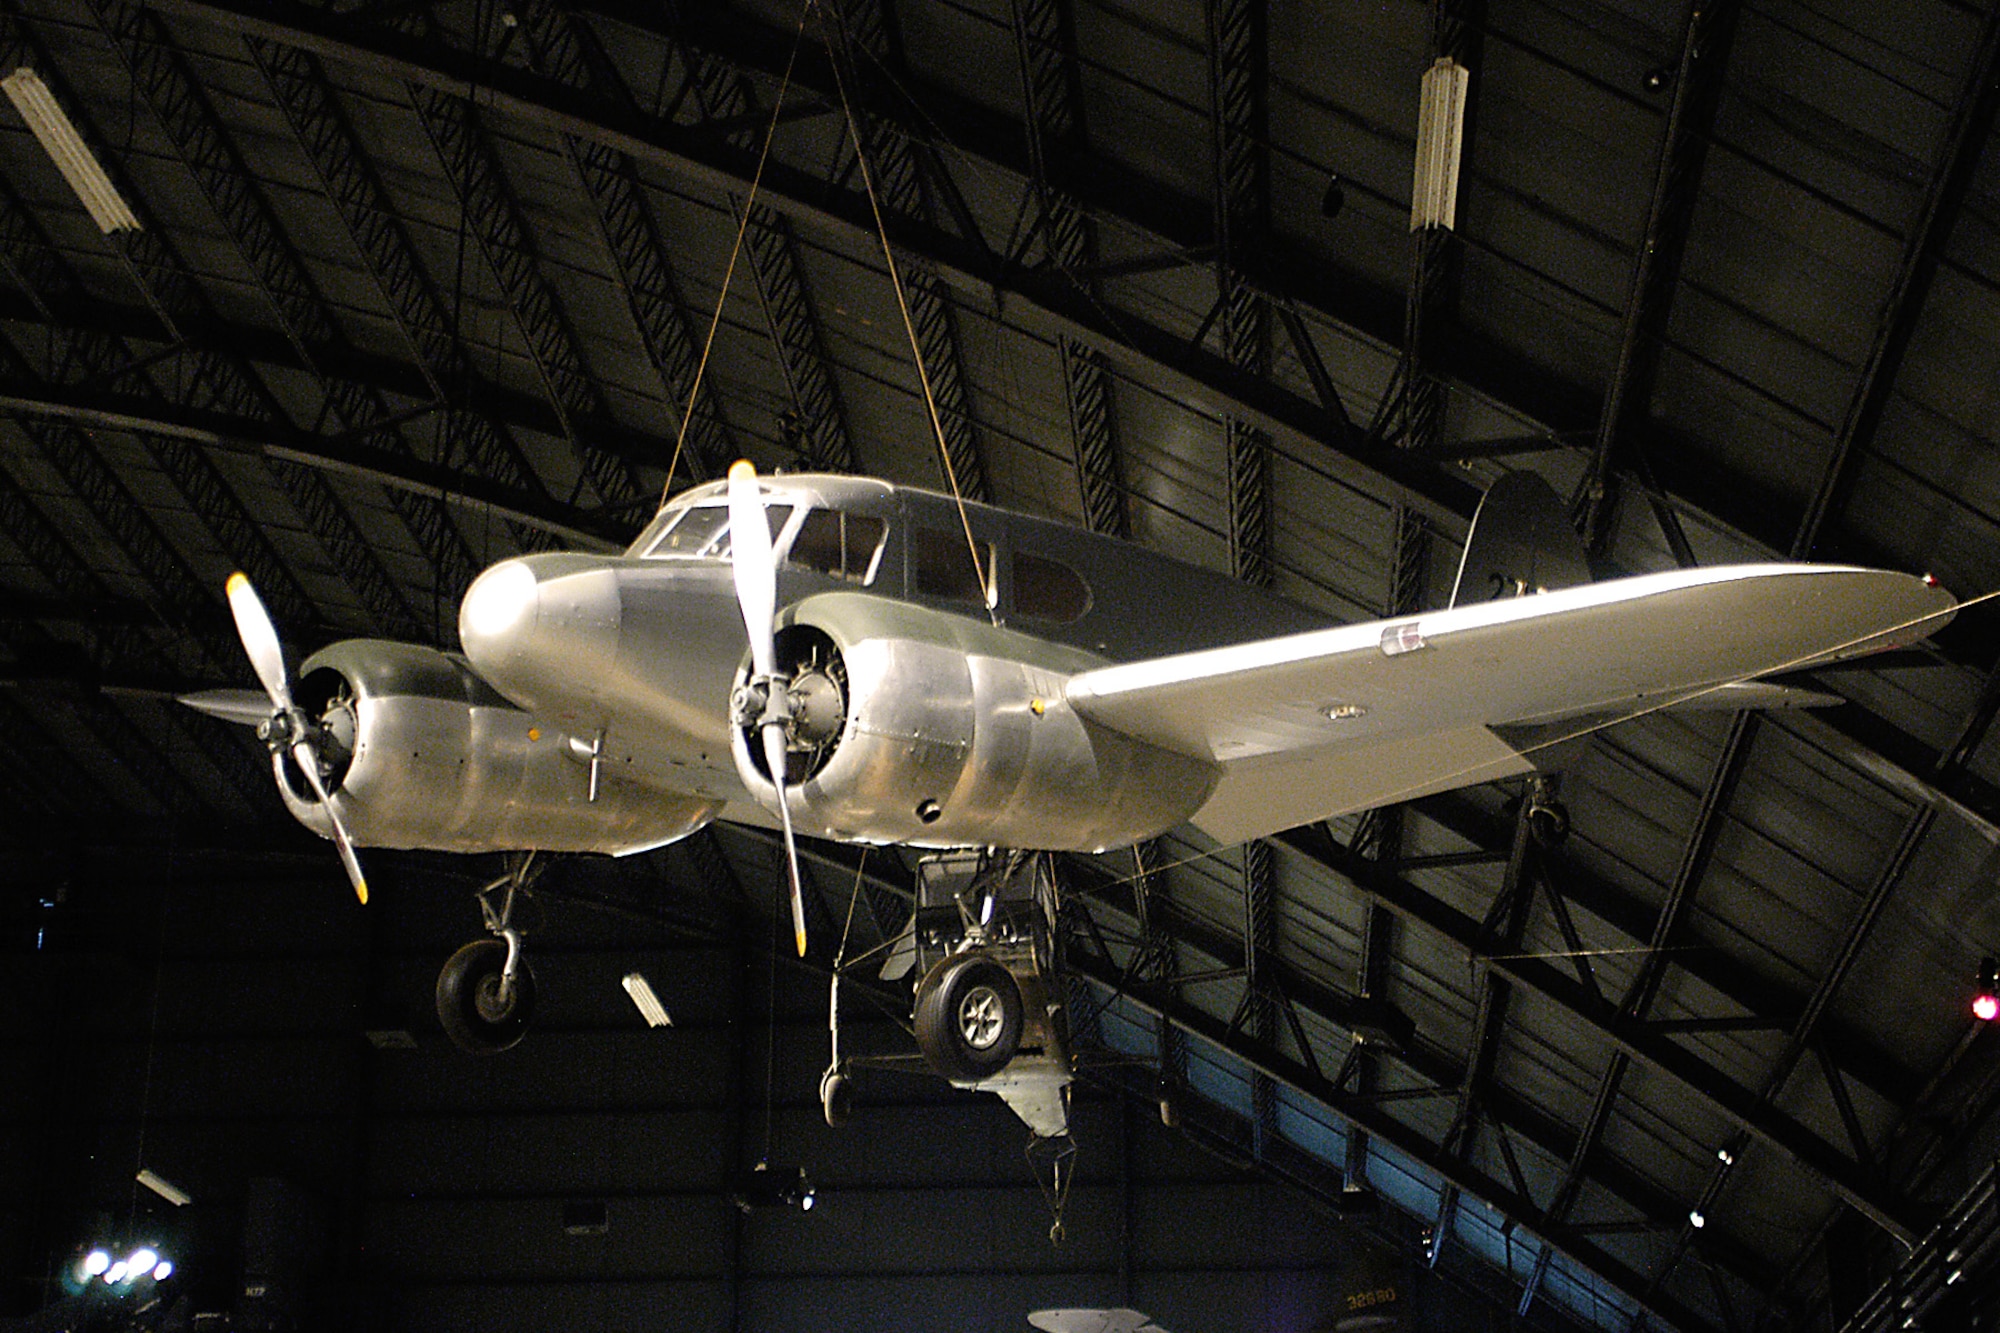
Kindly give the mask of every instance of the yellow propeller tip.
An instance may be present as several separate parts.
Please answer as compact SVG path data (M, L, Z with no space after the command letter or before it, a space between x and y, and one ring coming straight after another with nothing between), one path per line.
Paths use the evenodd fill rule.
M249 582L247 575L239 571L231 574L227 580L225 590L227 595L234 595L239 588L248 586Z
M756 475L754 466L747 460L738 460L729 467L728 477L733 480L738 478L754 479Z
M369 897L367 887L364 880L355 885L358 900L362 905L366 905Z
M798 956L802 958L806 956L807 946L806 936L803 930L796 931L796 941Z

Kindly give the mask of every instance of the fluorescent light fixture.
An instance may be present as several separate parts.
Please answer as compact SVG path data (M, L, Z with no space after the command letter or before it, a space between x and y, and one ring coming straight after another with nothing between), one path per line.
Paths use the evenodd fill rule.
M1469 69L1448 58L1440 58L1422 76L1410 231L1434 227L1453 228L1469 76Z
M45 84L32 68L23 65L0 81L1 87L103 233L141 230L139 221L118 193L103 168Z
M149 1169L142 1169L137 1174L136 1181L176 1207L184 1206L191 1202L191 1196L181 1189Z
M643 975L635 971L624 975L621 983L648 1025L655 1028L671 1025L672 1019Z

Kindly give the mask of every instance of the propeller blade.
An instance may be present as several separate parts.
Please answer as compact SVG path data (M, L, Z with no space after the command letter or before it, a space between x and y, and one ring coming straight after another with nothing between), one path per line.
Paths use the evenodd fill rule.
M735 588L750 644L755 676L770 677L775 671L774 626L776 590L775 556L753 465L740 459L728 471L728 496Z
M276 630L261 600L245 573L232 573L226 584L226 594L244 649L271 702L281 712L290 712L292 707L283 655Z
M301 740L293 743L292 754L330 820L334 841L345 869L361 904L365 905L368 900L366 881L352 840L338 811L332 804L320 774L317 754L309 741Z
M774 709L775 693L785 687L772 679L776 671L774 636L776 589L775 555L766 512L753 465L740 459L728 471L728 498L734 583L752 654L752 675L767 682L774 695L760 725L767 764L774 781L785 841L792 918L798 955L804 957L807 946L802 890L796 845L785 789L786 745L784 717Z
M773 775L782 823L789 878L790 904L798 955L802 958L806 955L807 940L800 871L796 843L785 790L786 758L786 744L782 724L771 724L763 728L766 761Z
M178 702L195 710L224 721L253 726L260 725L271 716L271 704L268 696L261 692L239 689L211 689L175 696Z

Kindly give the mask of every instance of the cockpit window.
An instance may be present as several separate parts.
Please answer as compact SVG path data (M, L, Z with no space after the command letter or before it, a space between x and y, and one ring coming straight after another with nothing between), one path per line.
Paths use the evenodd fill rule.
M990 580L995 577L995 555L992 543L980 543L977 566L963 531L948 532L918 527L911 530L911 585L915 595L940 599L988 604L989 599L980 577Z
M788 558L790 564L815 570L841 580L865 585L873 582L888 526L882 518L823 509L808 511L793 541Z
M1063 624L1075 623L1091 606L1091 592L1081 576L1065 564L1017 550L1012 559L1012 598L1015 612L1023 616Z
M729 512L726 505L697 505L684 510L643 554L649 558L727 558L731 551L728 533ZM782 531L792 512L791 505L767 505L765 511L774 539Z

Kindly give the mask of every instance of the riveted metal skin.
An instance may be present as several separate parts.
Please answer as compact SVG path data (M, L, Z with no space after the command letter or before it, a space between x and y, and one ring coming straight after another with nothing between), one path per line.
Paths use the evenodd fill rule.
M1070 674L1102 664L1102 658L965 616L860 593L835 592L807 598L780 615L781 629L805 625L829 638L845 664L848 692L841 731L810 777L787 787L795 825L820 836L936 847L995 845L1032 850L1099 850L1155 835L1182 822L1205 801L1216 780L1212 766L1088 724L1063 701L1063 683ZM774 810L776 791L740 727L731 740L739 777L759 804Z
M324 721L352 753L327 781L357 845L473 852L519 849L620 854L657 846L696 831L719 813L720 802L660 791L624 777L615 763L605 765L591 800L588 737L578 737L508 702L458 658L424 646L351 639L331 645L302 664L297 695L311 718ZM331 823L281 757L277 764L280 791L293 816L326 837Z

